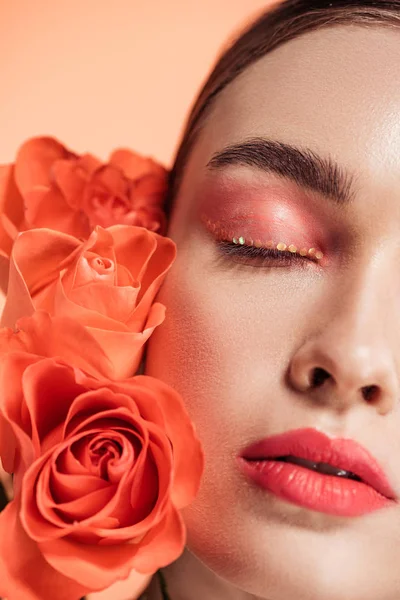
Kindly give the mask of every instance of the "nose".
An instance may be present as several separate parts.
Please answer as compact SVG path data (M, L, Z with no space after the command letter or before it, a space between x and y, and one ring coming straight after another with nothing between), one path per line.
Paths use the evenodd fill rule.
M360 294L349 293L329 315L325 315L324 323L320 325L318 331L311 336L300 346L293 356L289 366L288 377L291 386L296 390L307 394L308 399L327 405L339 412L348 410L357 403L364 403L374 407L379 414L384 415L392 411L397 404L399 397L399 380L395 358L389 335L385 335L383 324L389 321L388 312L377 306L377 298L361 299ZM391 314L391 333L393 333L393 325L396 321Z

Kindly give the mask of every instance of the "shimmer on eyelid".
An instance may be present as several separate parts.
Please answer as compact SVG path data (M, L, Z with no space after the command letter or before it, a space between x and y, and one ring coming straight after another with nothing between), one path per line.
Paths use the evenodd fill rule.
M239 237L243 235L254 239L280 241L288 245L292 244L301 248L314 246L324 252L326 245L320 220L314 215L312 210L307 206L305 197L295 193L285 184L269 185L251 185L224 177L219 177L207 182L200 191L197 202L199 219L221 224L221 228Z
M282 251L289 250L290 252L297 253L303 256L309 255L321 260L324 255L320 248L316 247L309 242L297 232L290 234L284 226L282 234L276 235L267 235L262 233L262 229L257 223L252 226L248 219L241 219L237 218L232 221L223 222L213 221L203 215L202 220L205 226L217 240L225 241L229 241L239 245L243 245L268 248L274 248ZM272 231L271 227L264 229ZM295 239L297 243L293 243Z

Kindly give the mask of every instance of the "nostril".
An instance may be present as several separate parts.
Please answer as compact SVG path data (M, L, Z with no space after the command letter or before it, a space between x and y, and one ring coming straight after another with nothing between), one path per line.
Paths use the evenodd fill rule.
M327 379L330 377L329 373L322 368L315 368L313 371L312 375L311 382L312 387L320 387L325 381Z
M369 385L371 386L364 386L361 391L364 399L371 402L372 401L377 397L379 393L379 389L378 386L374 385Z

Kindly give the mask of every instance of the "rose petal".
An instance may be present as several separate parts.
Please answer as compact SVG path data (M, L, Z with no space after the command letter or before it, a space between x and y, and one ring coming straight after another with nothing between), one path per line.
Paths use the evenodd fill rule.
M53 358L45 358L25 368L22 378L22 387L24 395L24 403L31 426L31 437L38 456L43 453L43 442L51 434L52 445L62 441L62 430L60 426L64 425L65 416L71 404L75 398L86 391L83 387L77 384L73 371L69 366L58 363ZM58 430L58 440L54 434Z
M76 500L97 490L101 487L106 488L109 484L95 476L91 476L86 473L79 475L75 473L71 474L62 473L58 472L57 475L52 478L52 489L54 498L66 502Z
M152 575L144 575L133 570L127 579L116 583L102 592L96 592L87 596L87 600L129 600L138 599L139 597L149 585Z
M28 140L21 146L17 154L15 165L15 177L17 185L23 196L32 189L37 186L45 186L50 187L52 183L51 170L54 161L61 159L69 159L76 156L66 148L55 138L47 137L36 137Z
M26 352L38 355L42 357L59 357L69 364L79 368L96 377L113 377L115 368L100 346L87 329L72 319L61 317L53 317L42 311L36 311L31 317L21 318L16 323L16 330L0 329L0 355L15 350L22 349ZM84 347L86 352L81 352Z
M13 500L0 515L0 596L12 600L42 600L48 596L51 589L51 600L78 600L91 589L83 586L76 581L73 574L71 579L54 570L44 558L38 547L26 534L22 527L18 517L19 508L17 502Z
M1 426L0 451L3 464L7 471L16 475L15 484L17 489L20 482L19 472L24 471L34 459L34 444L32 440L32 423L28 413L25 409L21 383L25 370L39 360L37 357L24 353L11 353L0 356L0 387L2 391L0 428Z
M93 155L89 153L85 153L81 155L76 159L77 165L81 168L90 176L100 167L102 163L98 158Z
M8 473L12 474L14 471L16 458L17 442L11 426L9 423L0 412L0 458L4 468Z
M10 272L9 287L9 295L17 299L21 293L21 284L16 280L17 276L24 281L32 296L45 285L59 279L60 269L71 263L76 253L80 248L79 240L71 236L47 229L22 232L14 245L10 262L15 264L15 273ZM31 269L34 263L35 268Z
M64 204L67 204L69 208L79 212L87 180L87 175L83 169L79 167L76 160L58 160L53 163L52 168L53 175L61 198L63 198Z
M198 492L200 477L204 467L204 458L200 443L196 438L194 425L187 417L187 413L180 395L160 380L144 375L137 375L132 383L137 383L142 387L152 390L158 399L158 404L164 414L166 434L171 441L174 452L174 478L171 498L176 507L181 508L189 504Z
M4 493L5 493L6 499L9 503L13 498L14 496L12 475L5 471L3 467L1 459L0 460L0 485L2 485Z
M4 308L6 300L6 296L8 287L8 283L10 263L9 258L0 252L0 315Z
M90 531L90 526L97 521L109 518L109 513L104 508L93 514L81 523L68 522L55 510L50 488L50 469L52 461L70 444L67 440L55 453L52 447L39 459L35 461L25 473L21 497L21 521L25 530L32 539L41 542L59 538L75 532ZM111 523L106 520L105 527L116 526L115 519L111 519ZM81 500L85 504L84 495L77 503Z
M136 286L137 284L136 280L134 279L132 275L128 270L127 268L121 265L117 265L117 279L116 277L117 285L120 287L130 286L131 285Z
M121 170L115 166L110 164L106 164L99 167L92 175L90 184L96 191L96 187L115 197L123 199L126 195L128 191L128 181Z
M89 327L87 329L91 334L93 338L103 350L109 361L113 366L113 371L110 375L110 379L124 379L133 376L139 366L143 353L144 345L156 327L161 324L164 319L165 313L165 306L158 304L152 306L144 331L142 333L114 331L110 331Z
M93 284L75 289L67 296L61 282L55 288L53 309L55 314L68 317L88 327L113 331L130 332L126 324L134 310L138 293L138 288L128 286L123 288L109 286L101 284ZM42 308L46 308L42 303Z
M134 568L138 571L144 574L153 572L169 564L177 559L183 551L186 539L186 530L182 518L177 510L172 507L170 511L166 511L165 517L162 522L150 530L140 544L135 555Z
M136 553L139 546L132 544L121 544L106 547L78 544L66 539L58 539L47 542L40 543L39 547L49 564L62 573L67 577L73 577L78 583L93 590L101 590L109 586L117 580L127 578L134 567Z
M56 509L62 518L68 521L81 521L87 519L104 508L115 494L114 486L109 486L103 489L99 489L89 494L82 494L82 497L69 502L57 503L53 503L49 506Z
M109 159L109 163L116 166L121 169L127 178L135 180L150 172L153 173L161 179L167 177L167 172L164 167L150 158L141 156L129 149L122 148L113 151Z
M146 228L150 231L163 235L165 235L167 221L164 213L162 209L156 208L152 208L146 205L146 208L137 208L134 212L134 216L129 224L137 226Z
M121 424L128 423L137 423L141 416L136 403L129 393L123 394L124 387L116 383L114 387L112 382L94 379L82 373L76 373L76 381L87 388L87 392L82 394L76 398L65 417L65 421L63 435L64 438L70 437L79 433L84 429L90 427L93 431L101 413L101 420L104 427L108 419L113 420L120 418ZM136 434L140 435L142 427L139 425L135 430ZM113 390L117 387L118 391Z
M109 229L105 229L99 226L97 226L91 234L89 239L85 242L82 248L82 255L89 251L102 257L106 257L116 263L114 243L112 233Z
M19 318L23 316L30 316L34 313L35 308L30 295L28 287L22 276L15 262L12 258L9 265L9 271L8 290L1 315L1 327L14 327Z
M170 447L165 444L159 447L153 442L140 473L134 472L130 478L142 487L147 483L151 484L153 480L154 466L158 474L157 489L151 489L151 493L148 499L152 498L152 502L147 508L139 504L137 513L132 501L136 499L133 493L131 502L133 514L131 521L124 527L112 530L96 525L96 533L103 539L98 543L102 546L113 546L117 541L126 542L124 541L139 542L151 530L164 520L166 512L172 509L169 495L172 478L172 460ZM107 508L111 515L115 511L122 502L127 500L123 491L129 488L126 481L118 487L116 495ZM141 517L141 520L135 521L136 517ZM148 468L150 477L147 479Z
M74 499L79 496L79 490L71 486L71 482L68 482L68 477L71 481L74 477L87 476L87 469L83 466L81 462L75 455L71 448L67 448L67 450L60 455L57 462L58 480L63 477L67 478L63 485L63 493L67 490L73 493L71 497L65 499ZM53 485L55 489L59 483L55 481ZM86 394L81 394L78 399L82 398ZM65 426L63 432L63 439L65 436ZM95 476L94 479L98 479ZM55 491L57 493L56 488Z
M108 531L118 527L119 523L115 517L109 516L108 504L113 495L110 486L99 489L91 494L91 499L86 500L87 496L82 489L82 497L69 503L70 508L78 513L87 511L89 514L81 520L76 520L65 518L55 505L52 493L50 475L53 458L51 450L43 459L36 462L27 472L22 490L21 501L21 521L25 530L32 539L39 543L68 536L72 540L91 545L99 543L100 539L96 529L104 528ZM92 500L96 500L97 495L98 508L96 512L96 506L91 507Z
M160 195L166 191L167 183L167 179L159 176L161 174L157 174L153 173L146 173L135 182L134 195L135 193L135 207L147 207L159 206L161 211L160 200Z
M67 204L75 211L82 211L82 207L85 188L93 172L100 167L101 163L97 158L92 155L88 154L74 160L59 160L54 163L52 167L55 180Z
M7 256L11 253L13 238L10 234L9 227L5 226L4 221L4 217L15 228L19 226L23 221L24 215L24 206L23 199L15 183L15 170L14 165L0 165L0 213L2 217L0 220L0 248Z
M116 266L114 261L99 255L93 252L85 252L81 257L76 266L73 284L71 291L75 289L80 288L93 283L100 283L107 284L110 286L116 282Z
M158 302L154 302L149 308L147 314L143 310L139 311L136 308L130 315L126 323L127 328L131 331L145 331L149 328L154 328L161 324L164 321L166 313L166 306ZM146 314L144 322L142 317Z
M1 225L5 233L8 237L11 242L11 246L15 241L18 235L20 230L25 230L27 227L26 223L23 219L19 225L19 226L14 225L14 223L3 212L0 216ZM11 252L12 247L10 247L10 252L8 252L4 249L0 250L8 257Z
M141 293L138 299L139 306L137 307L138 314L142 304L144 308L153 301L167 272L170 268L176 256L176 247L174 243L165 244L159 241L170 239L159 236L156 251L150 256L146 265L146 269L141 280Z
M27 224L31 228L47 228L80 238L88 238L90 231L90 227L84 212L72 211L66 202L61 193L57 188L50 188L37 186L26 192L24 197L26 207L25 216Z
M12 163L7 165L0 165L0 209L3 214L4 212L14 225L18 225L23 220L24 208L23 198L15 182L15 167Z
M158 235L143 228L136 229L135 235L132 235L132 230L130 226L120 225L115 225L107 229L113 238L117 263L127 268L130 273L145 286L156 277L165 272L168 267L170 267L176 256L176 246L172 240Z
M141 289L138 297L135 317L139 322L145 318L152 303L162 283L176 256L176 246L172 240L143 229L141 235L132 236L130 228L123 226L114 226L107 229L113 235L116 255L118 264L125 266L141 284Z

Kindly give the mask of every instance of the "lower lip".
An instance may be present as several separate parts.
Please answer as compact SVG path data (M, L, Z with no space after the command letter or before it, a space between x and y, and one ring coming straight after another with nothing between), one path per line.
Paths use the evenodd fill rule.
M298 465L273 460L249 461L239 457L240 467L245 475L255 482L259 487L272 493L278 497L290 502L309 509L328 514L343 517L355 517L364 515L389 506L393 504L391 500L383 496L370 486L361 482L340 477L322 474Z

